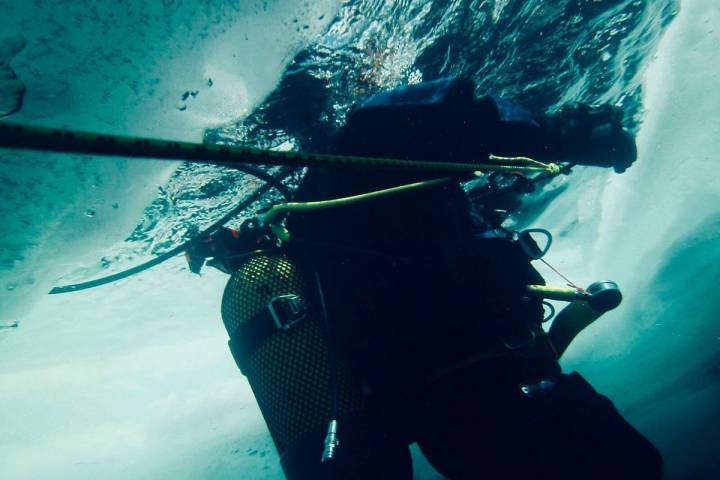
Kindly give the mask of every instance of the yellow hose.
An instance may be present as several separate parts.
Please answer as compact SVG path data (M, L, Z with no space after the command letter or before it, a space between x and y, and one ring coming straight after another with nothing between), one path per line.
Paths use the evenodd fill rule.
M281 217L290 212L323 210L325 209L343 207L391 195L450 183L456 180L450 177L436 179L413 183L352 196L322 201L306 202L292 202L274 205L262 216L262 222L267 225L281 241L286 242L290 240L290 234L288 230L280 224Z
M267 225L280 241L285 242L290 240L291 234L281 223L281 217L289 212L324 210L325 209L343 207L391 195L449 183L458 180L450 176L436 179L418 182L366 193L352 196L322 201L306 202L293 202L274 205L262 216L262 222ZM554 163L546 164L527 157L502 157L490 155L489 160L508 163L515 163L519 165L484 165L472 164L477 170L472 171L475 176L482 176L482 170L524 172L544 172L554 175L560 174L560 167ZM358 159L363 157L344 157ZM369 159L376 161L380 159Z

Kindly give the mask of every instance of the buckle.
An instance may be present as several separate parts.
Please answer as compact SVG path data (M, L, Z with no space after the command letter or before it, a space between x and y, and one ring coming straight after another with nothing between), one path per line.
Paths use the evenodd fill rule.
M286 295L280 295L275 297L270 300L267 307L269 311L275 326L280 330L287 330L306 317L307 310L307 306L303 299L296 295L290 294Z
M552 390L553 390L557 383L557 380L553 378L547 378L533 384L524 384L520 385L520 389L522 393L526 396L531 398L543 396L548 394Z

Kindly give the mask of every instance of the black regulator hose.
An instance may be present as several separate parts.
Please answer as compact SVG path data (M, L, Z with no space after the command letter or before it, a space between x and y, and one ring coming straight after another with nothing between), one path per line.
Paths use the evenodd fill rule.
M293 195L290 189L279 179L261 169L249 165L235 164L222 164L222 166L244 172L257 178L265 182L275 188L284 198L287 202L291 202L293 199ZM288 175L284 175L285 178Z
M90 281L52 288L49 294L59 294L83 290L103 285L117 281L149 269L185 251L195 243L211 234L251 205L273 188L278 189L284 197L288 198L278 186L281 184L283 191L288 189L281 180L287 178L295 169L291 168L283 168L277 178L258 170L258 178L265 180L264 176L271 180L259 187L221 218L189 240L151 260L126 270ZM244 169L256 170L244 165L242 170L252 175L256 174ZM287 194L291 195L288 190Z

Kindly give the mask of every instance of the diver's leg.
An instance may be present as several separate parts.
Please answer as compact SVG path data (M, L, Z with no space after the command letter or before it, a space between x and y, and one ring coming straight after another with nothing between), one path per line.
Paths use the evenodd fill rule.
M427 397L426 412L419 428L417 443L428 460L438 471L451 480L535 478L532 474L532 469L524 467L530 460L520 445L527 443L527 435L535 436L536 432L526 426L516 416L507 414L516 408L511 404L518 400L509 394L508 387L484 376L484 372L468 371L454 374L436 383Z
M465 379L459 377L443 385L444 395L440 390L430 398L424 428L418 442L423 452L435 468L452 480L488 478L607 479L660 479L662 475L662 459L657 449L625 420L606 397L599 395L578 373L558 376L556 385L544 394L531 398L509 384L484 382L482 377L467 375Z
M550 460L547 464L567 473L568 477L582 475L586 478L645 479L661 479L663 469L662 458L658 450L638 431L627 422L608 398L596 392L590 384L576 372L569 375L561 375L556 386L543 401L540 412L548 411L552 415L551 422L548 426L557 425L557 430L550 436L551 444L545 450Z

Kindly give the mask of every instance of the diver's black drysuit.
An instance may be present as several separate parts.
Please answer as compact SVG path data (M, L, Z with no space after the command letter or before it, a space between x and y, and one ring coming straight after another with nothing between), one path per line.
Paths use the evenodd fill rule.
M520 247L473 216L468 199L459 184L453 183L334 210L290 214L287 225L300 252L318 270L339 358L351 370L366 401L363 411L340 416L338 458L321 466L319 456L325 432L321 428L304 447L280 452L287 479L412 479L408 443L416 441L433 466L449 479L508 478L660 478L662 461L656 449L619 415L610 401L597 393L578 373L562 374L551 345L542 334L542 304L525 296L525 285L544 283ZM623 171L635 158L634 142L610 110L596 117L592 111L537 118L498 98L473 98L473 83L452 78L378 94L357 107L329 149L334 153L419 160L482 163L490 153L611 166L605 157L614 156L616 170ZM295 199L305 201L343 197L439 176L404 172L309 168Z

